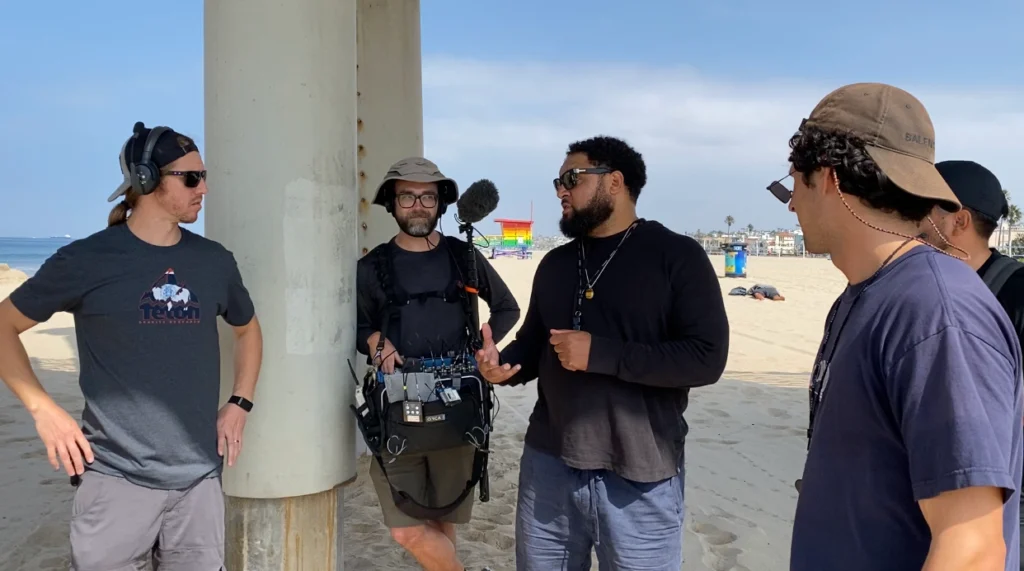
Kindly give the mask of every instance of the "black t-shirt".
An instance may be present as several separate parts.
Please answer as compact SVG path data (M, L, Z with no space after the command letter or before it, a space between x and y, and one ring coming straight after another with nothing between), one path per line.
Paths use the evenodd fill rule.
M577 240L551 250L541 261L536 272L526 317L514 340L501 353L502 362L522 365L521 371L506 384L513 385L538 379L538 397L526 436L528 445L556 456L575 469L609 469L624 478L640 482L654 482L677 475L683 459L683 443L689 428L683 418L690 388L716 383L724 369L728 353L729 328L718 278L706 253L694 239L671 231L658 222L641 223L625 241L593 288L593 297L582 301L582 329L592 335L587 372L564 369L550 343L551 329L573 329L574 301L578 286ZM591 281L622 238L622 233L609 237L585 240L587 267Z
M996 297L1008 315L1022 345L1024 347L1024 266L1009 276ZM992 255L978 270L978 275L982 277L998 256Z
M393 281L398 290L413 298L419 294L442 292L453 288L453 276L458 276L459 269L452 256L464 255L465 241L445 237L433 249L422 252L405 251L392 241L380 245L359 260L357 266L357 349L361 354L372 355L377 347L367 347L368 337L381 329L381 313L388 302L376 271L375 258L380 251L393 257ZM387 333L387 337L402 357L426 357L464 349L467 340L465 332L466 315L462 300L447 301L438 297L424 296L399 309L399 316ZM490 311L489 324L496 342L500 341L515 325L520 315L520 309L511 291L482 254L474 248L478 277L480 281L480 300L487 304ZM458 253L449 248L448 239L459 243Z

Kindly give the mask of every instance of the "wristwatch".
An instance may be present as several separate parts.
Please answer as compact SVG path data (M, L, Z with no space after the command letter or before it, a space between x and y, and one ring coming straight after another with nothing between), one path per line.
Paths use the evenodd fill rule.
M253 407L253 402L238 395L233 395L226 401L230 404L234 404L238 406L247 412L251 411Z

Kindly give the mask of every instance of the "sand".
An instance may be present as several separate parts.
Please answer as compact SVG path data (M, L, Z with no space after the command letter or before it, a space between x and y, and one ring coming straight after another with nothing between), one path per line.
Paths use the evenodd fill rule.
M719 278L723 293L735 287L764 283L776 286L786 298L784 303L729 296L725 298L731 325L731 351L725 374L716 385L691 391L690 406L685 415L691 430L687 442L685 555L684 571L780 571L788 568L792 521L796 498L793 481L800 476L805 456L807 409L806 384L827 309L844 286L842 275L825 259L759 257L748 260L748 278ZM67 569L67 527L73 490L64 474L53 472L29 417L8 390L0 391L0 571ZM459 530L458 550L469 570L489 566L496 571L514 569L514 518L518 465L527 420L536 398L535 384L497 390L501 402L491 460L491 502L475 505L475 521ZM367 476L368 457L361 457L357 481L346 488L345 565L346 571L419 569L389 537L381 522L376 497ZM68 314L59 314L23 335L23 340L44 386L76 417L82 413L72 321ZM534 271L542 252L533 260L498 259L493 263L526 310ZM0 300L23 278L0 270ZM711 259L721 274L724 263L722 255Z

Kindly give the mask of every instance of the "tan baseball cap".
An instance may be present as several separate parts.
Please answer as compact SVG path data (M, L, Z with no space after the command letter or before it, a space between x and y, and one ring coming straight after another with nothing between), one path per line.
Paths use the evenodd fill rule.
M906 192L919 197L943 201L959 210L961 205L955 194L935 167L935 133L929 114L922 103L908 92L893 86L879 83L858 83L840 87L821 100L803 124L826 130L852 134L865 141L868 153L883 173L897 186Z
M458 186L454 180L443 175L438 168L436 164L422 157L409 157L394 163L388 170L378 188L372 204L385 205L389 199L388 194L393 187L393 181L400 180L428 183L433 182L438 183L439 197L444 204L453 204L458 198Z

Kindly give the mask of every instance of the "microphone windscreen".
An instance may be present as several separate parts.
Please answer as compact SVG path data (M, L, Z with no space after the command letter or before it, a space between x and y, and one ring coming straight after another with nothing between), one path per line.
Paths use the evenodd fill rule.
M484 219L497 208L499 200L498 191L494 183L486 179L481 179L471 184L456 202L458 219L464 223L474 224Z

